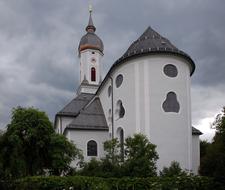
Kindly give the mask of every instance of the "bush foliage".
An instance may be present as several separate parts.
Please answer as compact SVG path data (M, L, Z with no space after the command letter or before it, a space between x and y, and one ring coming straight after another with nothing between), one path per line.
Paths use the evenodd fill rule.
M80 175L88 176L105 177L121 177L125 176L134 177L152 177L157 175L156 170L156 160L158 159L158 155L156 151L156 145L150 143L147 137L141 134L134 134L134 136L125 139L125 147L121 147L120 143L119 143L118 139L114 139L104 142L105 157L100 160L93 159L89 162L84 164L84 166L79 172Z
M1 189L14 190L64 190L62 189L69 190L146 190L150 189L155 190L169 190L173 189L186 190L195 189L200 190L204 190L223 189L215 184L212 178L192 176L180 177L168 177L163 178L159 177L143 178L110 178L88 177L77 176L63 177L55 176L45 177L37 176L35 177L29 177L17 180L13 182L7 183L1 183Z

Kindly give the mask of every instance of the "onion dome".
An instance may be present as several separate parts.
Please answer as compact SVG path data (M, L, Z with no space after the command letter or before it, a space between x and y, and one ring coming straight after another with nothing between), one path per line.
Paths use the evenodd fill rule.
M135 41L134 41L128 49L121 58L116 61L116 64L122 62L123 62L128 59L138 56L142 56L150 54L159 54L157 53L164 54L170 54L182 57L188 61L190 63L191 67L191 75L192 75L195 69L195 64L194 62L189 55L175 47L169 40L159 34L150 27L148 27L144 33Z
M78 49L79 51L79 53L84 50L87 49L92 49L99 50L102 54L104 49L104 48L102 40L95 34L96 28L93 23L92 17L91 13L92 13L91 9L90 12L89 20L88 24L86 28L87 33L81 38Z

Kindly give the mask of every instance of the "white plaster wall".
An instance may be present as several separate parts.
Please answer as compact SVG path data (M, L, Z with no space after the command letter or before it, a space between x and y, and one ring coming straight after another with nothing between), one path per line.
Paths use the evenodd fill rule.
M112 76L114 84L113 92L114 98L114 127L114 131L115 137L118 137L117 130L121 127L124 131L124 135L125 137L130 136L134 134L136 130L136 112L134 108L135 104L135 87L134 85L135 81L135 77L134 72L135 74L135 69L133 64L124 64L119 67L117 67L117 70L112 73ZM119 118L118 114L117 105L118 100L121 100L125 109L125 114L124 118ZM120 74L124 75L123 76L123 82L120 87L116 88L116 77Z
M121 100L125 109L125 114L124 118L119 119L115 115L114 120L114 134L116 134L117 129L121 126L124 130L125 137L140 132L149 137L151 142L157 145L157 150L160 158L157 163L159 171L165 166L169 166L172 160L178 161L183 169L191 170L192 166L191 128L190 97L190 71L189 64L184 60L180 58L171 56L164 56L160 55L156 56L150 55L131 60L121 65L111 74L114 82L113 95L114 93L114 116L116 111L116 101ZM173 91L177 94L178 101L180 105L180 109L179 113L167 113L163 111L162 106L168 92ZM167 64L172 64L176 66L178 70L178 76L174 78L170 78L163 73L163 67ZM123 84L118 88L115 87L115 79L118 74L123 74ZM100 94L103 107L105 102L107 102L104 93L105 93L103 89ZM103 109L106 113L107 108Z
M198 174L198 170L200 165L200 143L199 136L197 135L193 135L192 138L192 172L197 175Z
M60 134L60 130L59 117L57 115L55 122L55 132L59 134Z
M98 50L86 49L80 53L80 81L81 83L84 79L84 75L85 75L87 80L88 80L89 84L96 84L96 85L100 83L102 79L101 77L102 71L102 66L101 61L103 54L99 51ZM94 67L95 67L96 71L96 80L95 82L91 81L91 68ZM95 63L91 62L92 57L93 59L94 57L96 61ZM95 54L92 54L92 52L95 52Z
M71 123L74 118L75 117L61 117L62 122L61 120L62 124L62 133L63 133L67 125Z
M106 118L107 124L109 128L109 138L112 137L112 92L110 98L108 95L108 90L109 86L112 86L111 81L111 80L109 77L105 84L100 93L99 92L99 96L103 109L104 113ZM109 114L109 110L111 110L111 114Z
M70 130L66 135L68 139L73 141L73 142L79 149L83 150L84 161L89 161L89 160L94 157L92 156L87 156L87 145L88 141L92 140L96 141L97 145L97 157L94 156L95 157L94 158L98 159L104 156L103 142L104 143L107 139L108 141L108 131L100 131L76 130Z

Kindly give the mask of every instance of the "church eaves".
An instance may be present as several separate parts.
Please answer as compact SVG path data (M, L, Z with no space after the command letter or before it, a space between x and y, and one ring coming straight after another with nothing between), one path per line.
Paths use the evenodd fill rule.
M195 66L194 62L189 55L175 47L167 38L163 37L158 33L155 31L150 27L148 27L145 31L137 40L133 42L123 56L116 61L115 64L122 62L130 58L136 57L137 56L141 56L151 54L159 54L157 53L166 54L170 54L183 57L184 58L190 63L191 67L191 76L195 70Z

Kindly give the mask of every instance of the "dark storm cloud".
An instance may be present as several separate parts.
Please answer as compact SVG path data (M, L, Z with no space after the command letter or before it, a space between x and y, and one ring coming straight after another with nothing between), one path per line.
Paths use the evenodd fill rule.
M17 105L28 106L34 106L44 110L53 118L55 113L61 109L74 95L79 83L79 60L77 54L77 49L80 38L85 34L85 28L88 21L88 1L78 0L19 0L0 0L0 105L0 127L4 126L9 120L9 110ZM196 64L196 70L192 78L192 91L193 123L197 125L202 118L208 117L219 110L225 103L222 97L225 90L225 27L224 23L225 11L225 0L169 0L139 0L108 1L102 0L92 0L93 8L93 19L97 29L96 33L103 40L105 48L103 62L105 74L112 64L124 53L131 43L139 37L149 25L169 40L180 49L188 53L194 60ZM206 99L208 104L199 103L200 98L202 103Z

